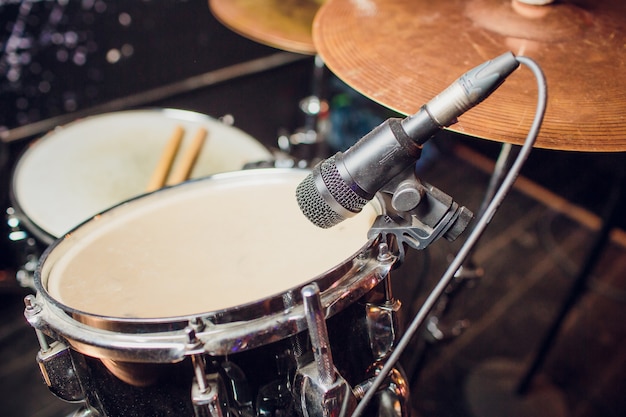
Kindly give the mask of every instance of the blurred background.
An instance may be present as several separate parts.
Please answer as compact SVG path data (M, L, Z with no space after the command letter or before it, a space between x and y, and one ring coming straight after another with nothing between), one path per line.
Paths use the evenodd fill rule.
M439 321L443 334L423 328L402 360L411 381L413 407L417 416L481 416L474 403L498 402L503 394L492 392L485 381L485 365L501 364L520 378L536 357L541 342L581 274L585 280L537 374L533 387L548 385L558 391L570 416L622 416L626 411L626 360L624 315L626 295L625 197L617 191L623 188L624 152L569 152L536 148L524 167L518 185L494 219L474 258L486 274L464 286ZM276 156L285 154L284 139L308 124L301 102L317 88L315 55L290 51L260 43L234 32L215 18L206 1L158 0L53 1L0 1L0 197L3 213L12 206L11 191L15 165L32 143L57 127L92 115L132 109L172 108L197 112L218 119L228 116L234 126L254 138ZM23 297L33 291L20 285L16 277L25 260L22 245L11 238L11 226L0 221L0 352L0 409L3 416L51 417L68 415L76 406L57 399L46 389L35 360L38 339L23 317ZM502 145L453 132L441 132L426 149L420 167L422 177L477 212ZM326 70L320 89L329 106L325 111L327 152L345 149L383 120L397 114L359 94ZM461 243L438 242L426 251L411 254L400 278L393 282L408 317L415 312ZM596 242L611 208L619 214L611 219L609 238Z

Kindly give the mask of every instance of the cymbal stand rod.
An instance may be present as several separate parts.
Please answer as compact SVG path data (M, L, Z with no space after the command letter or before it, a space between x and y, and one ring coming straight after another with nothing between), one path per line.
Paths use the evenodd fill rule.
M499 154L487 189L476 217L481 217L485 212L489 203L493 198L497 189L503 181L506 172L511 166L515 157L519 150L518 148L509 143L503 143Z
M511 167L515 158L519 152L519 148L509 143L503 143L495 165L494 170L491 176L484 196L476 216L478 218L482 217L486 211L489 204L493 199L497 189L502 183L506 173ZM461 268L463 270L462 275L470 277L479 277L481 268L475 264L472 257L477 248L477 244L470 252L466 260Z
M328 115L328 103L323 97L325 71L326 67L324 62L319 54L314 56L311 84L311 94L298 102L299 110L304 114L304 126L298 128L292 133L281 132L278 138L278 148L293 158L299 166L315 165L321 157L325 157L327 153L326 139L328 127L324 122Z
M547 103L547 89L545 77L539 65L529 57L517 56L518 61L528 67L536 77L538 89L538 100L534 119L523 146L509 171L483 214L478 220L475 226L455 257L429 295L409 325L393 351L354 411L350 417L360 417L380 386L393 369L413 337L422 325L430 312L453 279L456 272L465 261L512 187L529 155L536 140L543 120Z
M304 128L307 130L318 131L318 126L317 126L322 104L322 91L325 68L324 62L320 55L316 54L314 58L314 62L311 85L311 95L302 100L300 104L301 107L306 116Z

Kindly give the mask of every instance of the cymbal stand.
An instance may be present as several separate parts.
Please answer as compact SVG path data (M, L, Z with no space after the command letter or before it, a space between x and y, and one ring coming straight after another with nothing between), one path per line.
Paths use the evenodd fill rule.
M527 370L520 380L515 393L521 396L527 394L533 379L543 364L568 314L583 294L587 286L588 279L599 261L610 238L610 232L617 223L619 216L623 214L620 205L621 198L624 194L624 180L626 176L626 169L622 164L622 169L614 179L608 201L602 217L602 225L595 237L591 248L564 301L547 330L537 350L536 354Z
M305 121L304 126L299 128L294 132L290 134L285 133L279 135L278 142L279 149L292 156L296 159L296 164L305 166L314 164L315 158L325 157L327 152L325 147L326 131L324 122L328 115L329 105L322 97L325 72L325 65L323 60L320 55L316 54L313 61L313 69L311 87L311 95L300 100L299 107L302 112L305 116Z
M622 182L625 177L624 164L619 174L615 177L610 196L604 211L602 227L595 237L592 246L563 303L545 333L529 365L525 370L523 365L515 361L498 359L488 360L475 367L467 378L465 388L466 401L473 415L480 417L487 417L507 415L542 417L546 416L555 417L568 415L566 398L559 388L551 384L549 380L536 378L552 347L568 314L583 294L589 277L600 258L609 239L609 234L623 210L619 207L620 195L624 192Z

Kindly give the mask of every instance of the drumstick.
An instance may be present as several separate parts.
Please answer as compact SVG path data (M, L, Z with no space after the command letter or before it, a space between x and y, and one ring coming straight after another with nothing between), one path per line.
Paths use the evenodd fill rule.
M183 158L170 177L167 183L169 185L173 185L184 181L188 179L201 150L208 132L205 128L199 128L189 147L183 156Z
M163 187L181 143L184 133L183 126L177 125L174 130L167 143L155 170L153 173L146 190L148 192L154 191Z

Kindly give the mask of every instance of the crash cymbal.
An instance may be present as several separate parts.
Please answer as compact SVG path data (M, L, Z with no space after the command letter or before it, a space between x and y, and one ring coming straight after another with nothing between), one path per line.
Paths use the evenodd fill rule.
M223 24L241 35L257 42L283 50L304 54L315 54L315 49L312 38L312 23L315 15L324 0L209 0L209 5L212 12Z
M547 79L549 100L545 118L536 146L541 148L584 151L626 151L626 3L622 0L590 0L562 1L542 6L525 5L515 0L329 0L319 11L314 21L313 36L315 46L328 68L351 87L373 100L403 114L412 114L466 71L509 50L516 54L531 57L542 67ZM530 71L522 69L517 71L489 98L463 115L450 129L475 137L516 144L523 143L532 120L536 105L536 82Z

